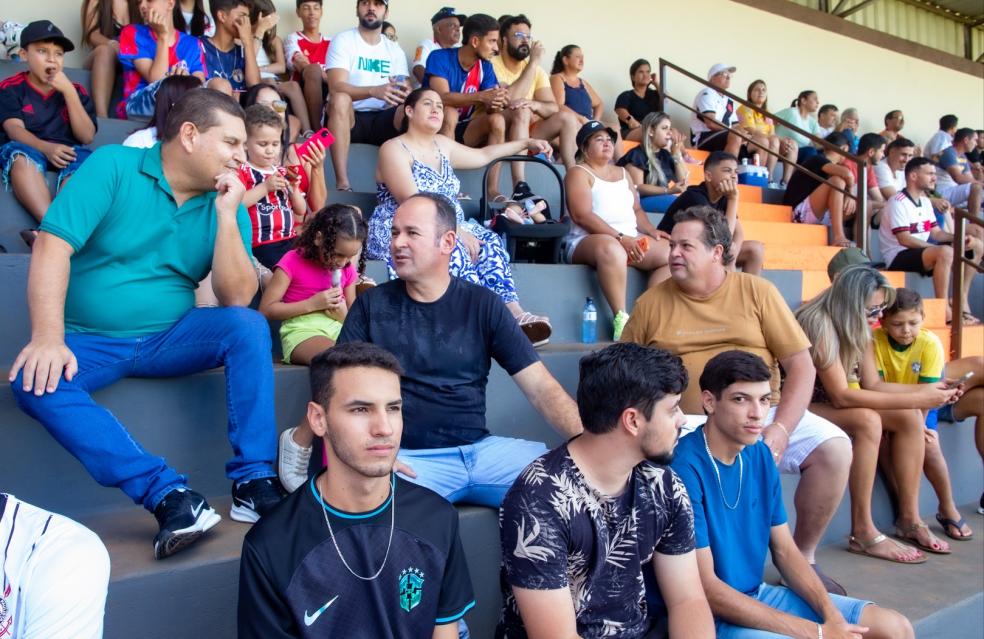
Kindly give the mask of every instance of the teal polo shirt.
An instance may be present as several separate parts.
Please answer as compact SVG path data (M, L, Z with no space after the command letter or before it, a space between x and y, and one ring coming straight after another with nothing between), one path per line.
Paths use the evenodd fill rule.
M41 224L41 230L61 238L74 248L65 306L65 330L70 333L89 333L121 338L137 337L165 331L194 306L194 290L211 269L217 225L213 191L191 198L178 208L163 172L160 143L146 150L113 145L98 149L86 161L53 201ZM247 254L251 254L251 227L246 208L240 205L236 220Z

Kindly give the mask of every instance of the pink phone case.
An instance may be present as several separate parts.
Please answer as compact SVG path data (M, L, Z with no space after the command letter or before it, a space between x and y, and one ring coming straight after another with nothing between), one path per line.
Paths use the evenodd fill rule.
M327 128L323 128L316 132L307 140L298 146L296 151L299 159L305 157L310 151L311 144L316 140L320 140L326 150L335 140L331 132Z

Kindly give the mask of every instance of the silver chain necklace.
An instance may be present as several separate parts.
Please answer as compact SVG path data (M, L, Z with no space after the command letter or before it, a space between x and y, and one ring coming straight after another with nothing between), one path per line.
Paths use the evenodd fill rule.
M389 535L389 539L384 557L379 568L372 576L366 577L358 574L350 567L343 555L338 545L329 520L327 509L327 501L323 493L319 488L318 493L323 503L322 509L326 525L329 531L330 537L336 551L343 564L350 573L355 577L363 581L371 581L376 579L381 573L386 563L391 547L395 525L395 481L392 486L391 505L391 522Z
M717 463L710 450L707 439L706 430L702 431L706 453L712 463L721 495L723 504L730 510L735 510L740 502L743 480L743 462L740 451L738 455L739 473L739 483L738 494L733 506L727 503L720 474Z

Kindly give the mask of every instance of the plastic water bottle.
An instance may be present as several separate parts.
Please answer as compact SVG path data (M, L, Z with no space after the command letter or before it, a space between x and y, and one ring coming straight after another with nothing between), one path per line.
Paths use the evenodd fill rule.
M597 342L597 309L591 297L587 297L585 305L582 314L582 343L590 344Z
M337 288L340 285L342 273L341 269L334 269L332 272L332 277L331 279L333 288Z

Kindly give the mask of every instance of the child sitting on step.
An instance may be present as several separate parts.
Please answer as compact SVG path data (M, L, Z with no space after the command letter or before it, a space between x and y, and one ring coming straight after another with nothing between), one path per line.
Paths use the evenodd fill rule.
M292 249L277 263L272 279L265 289L259 309L269 320L281 320L280 333L284 362L290 364L308 365L314 357L335 344L350 306L354 303L360 274L365 269L364 247L368 232L367 226L358 207L346 204L331 204L320 211L307 224ZM297 427L286 430L282 435L279 473L283 487L292 492L307 479L307 464L314 435L306 421ZM288 453L295 450L301 451L305 463L293 463L300 457Z
M976 438L979 451L984 458L984 420L982 414L984 407L984 357L966 357L944 364L944 349L938 337L923 326L925 316L921 296L913 290L901 288L896 290L895 302L884 310L881 325L873 331L873 344L879 375L886 382L902 384L935 383L944 378L955 382L968 372L974 372L973 376L963 382L964 393L956 403L925 412L926 418L924 472L939 498L939 509L936 517L946 535L955 540L969 540L973 533L960 514L954 501L949 473L940 445L937 424L938 420L957 421L970 417L976 418ZM887 447L882 446L882 462L886 460ZM891 473L885 473L891 485Z

